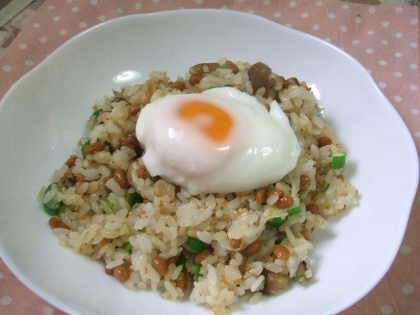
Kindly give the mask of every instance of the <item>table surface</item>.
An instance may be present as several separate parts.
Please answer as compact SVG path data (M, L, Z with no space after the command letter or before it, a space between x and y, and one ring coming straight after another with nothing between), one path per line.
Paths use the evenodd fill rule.
M219 0L214 1L204 0L189 1L177 0L171 1L157 0L146 2L130 0L123 1L75 0L60 1L52 0L41 0L32 2L4 25L0 25L0 98L2 98L9 88L21 77L36 66L58 47L73 36L98 23L127 14L152 12L174 9L181 7L190 8L225 8L257 14L279 23L308 33L330 42L344 50L361 62L369 71L385 95L405 121L420 152L419 47L419 9L417 1L403 0L357 0L349 1L327 0L256 1L248 0L227 1ZM387 274L371 292L355 304L340 314L342 315L371 314L393 314L416 315L420 313L420 247L419 243L420 207L420 193L418 188L405 236L395 260ZM11 272L0 259L0 314L65 314L40 298L26 288Z

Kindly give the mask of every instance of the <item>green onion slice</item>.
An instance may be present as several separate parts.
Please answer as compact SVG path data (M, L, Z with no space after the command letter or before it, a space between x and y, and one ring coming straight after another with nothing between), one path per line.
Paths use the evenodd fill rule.
M300 206L293 208L287 211L288 212L288 216L293 216L298 214L302 212L302 210Z
M326 192L330 186L330 184L328 184L324 186L321 191L324 192Z
M83 160L86 159L87 154L86 152L86 148L89 144L90 146L91 141L89 140L87 141L83 144L81 148L82 156Z
M202 251L205 245L206 244L197 238L189 236L185 244L190 250L194 252L198 252Z
M57 201L56 196L57 198L57 193L61 190L63 186L55 182L49 185L45 191L43 197L42 201L44 210L50 215L53 216L57 215L63 203L62 201Z
M143 201L142 195L141 194L137 192L132 192L134 193L129 193L126 200L130 206L132 206L137 203L142 203Z
M346 162L346 154L336 154L338 155L333 155L331 163L331 168L334 169L340 169L344 167Z
M109 198L105 197L101 199L101 205L104 211L104 212L108 214L113 213L113 205Z
M94 111L92 115L91 114L91 118L94 117L94 118L98 118L99 116L103 111L103 109L99 109L95 111Z
M267 221L267 225L271 226L272 227L278 228L279 227L285 222L286 222L287 218L287 217L283 219L281 217L278 217L270 219Z
M176 266L182 265L183 267L181 268L186 268L186 260L184 256L181 256L177 262L176 261Z
M124 247L124 249L126 252L130 251L133 246L130 242L127 242Z

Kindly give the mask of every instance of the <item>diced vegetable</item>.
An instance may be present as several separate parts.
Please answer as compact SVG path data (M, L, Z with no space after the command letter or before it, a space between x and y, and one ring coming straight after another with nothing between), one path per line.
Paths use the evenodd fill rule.
M83 160L86 159L87 154L86 152L86 148L89 144L90 146L91 141L89 140L87 141L82 145L81 150Z
M105 197L101 199L101 205L105 213L109 214L113 212L113 205L109 198Z
M281 217L278 217L270 219L267 221L267 223L269 226L277 228L281 226L285 221L286 223L287 218L282 219Z
M91 116L91 118L94 117L96 118L99 117L100 114L102 113L103 109L99 109L95 111Z
M330 184L328 184L324 186L321 191L324 192L326 192L330 186Z
M132 206L137 203L142 203L143 201L143 199L140 193L136 192L132 193L129 193L126 200L130 206Z
M182 265L184 269L186 266L186 261L185 257L181 256L177 262L176 261L176 266Z
M331 166L332 169L340 169L344 167L345 166L346 158L346 154L337 154L332 157Z
M53 216L57 215L63 203L62 201L57 201L56 196L57 198L57 194L63 187L63 186L55 182L49 185L45 191L43 197L43 202L42 200L44 210L50 215Z
M189 236L185 244L188 248L189 249L194 252L200 252L204 247L205 245L206 244L197 238Z
M126 252L130 251L133 246L133 245L129 242L125 244L124 249Z
M293 208L289 210L288 211L288 216L291 216L296 215L300 213L301 213L302 210L300 206Z

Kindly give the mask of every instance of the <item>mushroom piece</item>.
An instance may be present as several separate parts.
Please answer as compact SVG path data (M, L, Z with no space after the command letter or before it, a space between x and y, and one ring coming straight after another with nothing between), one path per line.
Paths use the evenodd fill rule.
M250 81L251 81L254 92L258 90L259 88L263 87L267 87L269 77L272 72L271 68L269 67L265 64L261 62L257 62L250 67L248 71L248 76Z
M268 295L273 295L280 289L284 288L288 285L289 279L284 275L279 273L275 273L266 269L264 269L263 274L265 278L265 281L263 291L262 289L263 294Z

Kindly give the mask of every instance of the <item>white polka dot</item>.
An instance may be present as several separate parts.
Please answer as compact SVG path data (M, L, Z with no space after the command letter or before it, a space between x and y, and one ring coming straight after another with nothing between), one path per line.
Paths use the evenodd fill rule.
M47 9L50 10L54 10L55 8L55 6L51 5L52 6L48 6Z
M403 34L399 32L398 31L395 35L396 38L402 38L403 36Z
M407 245L402 245L400 249L400 252L403 254L409 254L411 251L411 247Z
M380 88L386 88L387 86L388 85L384 82L379 82L378 85Z
M355 20L356 23L359 24L363 21L362 20L360 17L356 17Z
M90 0L90 4L93 5L97 5L98 4L98 0Z
M367 48L366 51L366 53L371 54L375 51L371 48Z
M117 8L116 11L117 13L122 14L124 13L124 10L121 8Z
M410 87L410 90L415 91L417 91L419 87L419 86L415 84L412 84L408 87Z
M418 65L416 64L410 64L409 68L410 67L412 69L417 69L418 67Z
M5 65L4 64L3 69L5 72L10 72L12 69L10 65Z
M78 12L79 10L80 9L76 6L72 8L71 11L74 12Z
M34 23L33 26L35 28L39 28L40 27L40 23Z
M402 288L402 289L405 294L409 294L408 295L413 293L414 292L414 288L413 285L406 283L408 284L404 284Z
M25 63L25 65L29 67L33 66L34 62L33 64L33 61L29 60L26 60Z
M333 19L337 16L333 13L329 13L328 16L330 19Z
M395 72L394 75L395 76L399 78L403 76L404 75L400 72Z
M401 102L402 101L402 97L399 95L395 95L393 99L397 102Z
M404 55L400 52L397 52L394 54L396 58L400 58Z
M4 296L0 298L0 304L3 305L7 305L11 304L13 299L11 298L13 297L8 296Z
M374 35L375 33L375 31L371 30L370 30L366 33L369 35Z
M87 23L85 22L80 22L79 25L80 28L86 28L87 27Z
M53 21L56 22L57 22L62 18L59 16L55 16L54 18L53 16Z
M45 43L47 40L48 39L44 36L39 39L39 40L41 43Z
M374 7L370 7L368 10L370 14L371 13L372 14L376 12L376 9Z
M297 4L296 1L291 1L290 4L291 7L296 7Z
M410 43L410 47L413 48L417 48L418 46L419 45L415 42L411 42L413 43Z
M387 21L384 21L381 23L383 27L387 27L391 24Z
M318 6L318 7L323 5L323 2L321 1L316 1L316 6Z
M385 66L383 65L387 65L387 61L383 60L381 60L380 59L379 64Z
M52 315L54 314L54 310L51 306L47 306L43 308L42 313L44 315Z
M341 26L340 29L340 31L344 33L345 32L347 32L348 28L345 26Z
M142 8L142 4L140 3L136 3L134 7L136 10L140 10Z
M385 46L389 45L389 42L387 40L383 40L382 39L381 44Z
M316 31L320 29L320 25L316 24L314 25L313 25L312 29Z
M152 1L156 4L160 2L160 0L154 0Z
M59 34L63 36L67 35L67 30L63 29L59 31Z
M21 45L20 43L18 47L23 50L27 48L27 45L25 43L21 43Z
M385 315L389 315L393 313L393 308L391 306L387 305L383 305L381 308L381 313Z
M361 42L358 40L353 40L352 43L353 45L357 45Z
M343 9L347 10L351 7L346 3L344 4L343 4L342 8L343 6Z
M416 109L411 109L411 113L414 115L418 115L420 112L420 110ZM403 247L405 246L401 247L401 251L403 254ZM411 249L410 250L411 252Z
M270 0L264 0L264 4L267 5L271 4L270 3ZM203 0L196 0L197 5L198 4L202 4L203 2Z
M273 15L277 18L281 17L281 13L279 12L277 12Z
M102 22L106 20L105 16L102 15L98 17L98 19L101 23Z
M306 13L302 13L301 16L302 18L306 18L310 15L309 14L305 12Z
M0 280L4 278L4 276L3 272L0 271Z
M403 9L402 7L398 7L395 9L396 13L400 13L404 10Z
M417 25L418 23L418 18L414 18L410 20L410 24L413 25Z
M73 2L73 0L67 0L68 4L69 3Z

